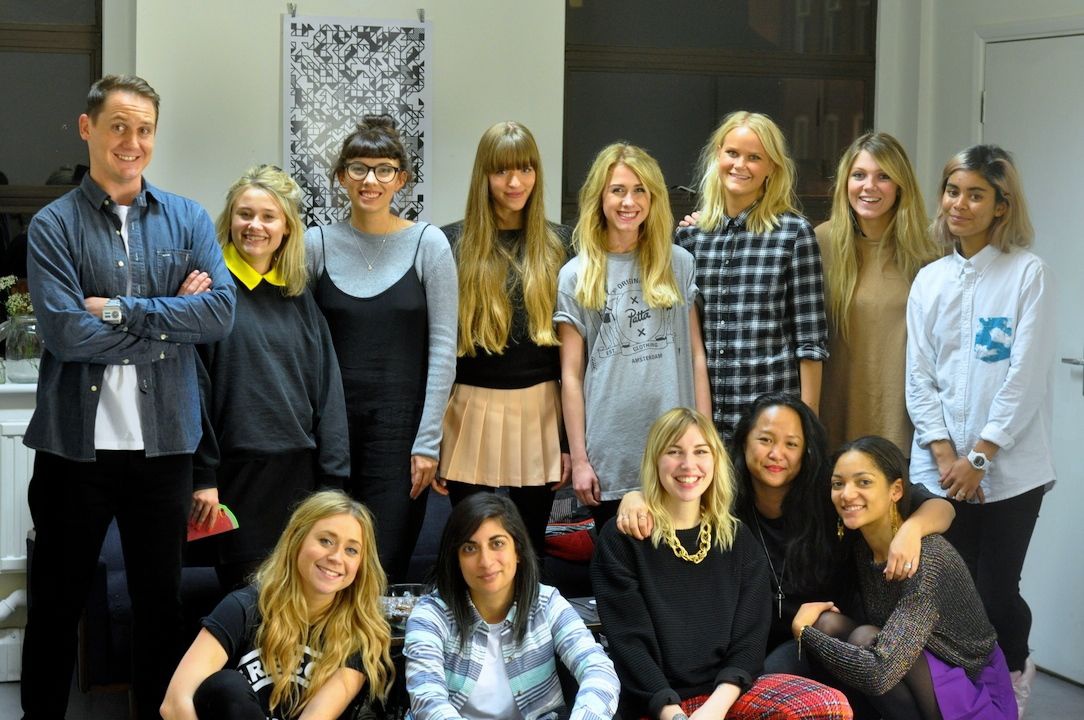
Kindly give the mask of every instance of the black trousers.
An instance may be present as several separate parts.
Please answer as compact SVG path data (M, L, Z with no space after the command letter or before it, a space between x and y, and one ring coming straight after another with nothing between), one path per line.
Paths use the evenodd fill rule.
M132 608L133 689L139 718L159 718L159 706L181 653L180 569L192 488L192 464L190 454L147 458L142 451L99 451L95 462L76 462L42 451L37 452L27 496L36 534L28 581L29 597L21 683L22 706L27 720L64 718L75 660L78 621L85 606L105 535L114 516L118 523Z
M1040 486L1021 495L1005 500L980 504L952 501L957 515L945 535L966 562L990 620L996 631L1010 671L1023 670L1029 652L1028 641L1032 620L1030 608L1021 595L1019 586L1022 569L1043 498L1044 488Z
M223 669L212 674L200 684L193 696L193 704L198 717L219 720L264 720L267 716L266 709L262 707L259 700L244 676L235 669Z

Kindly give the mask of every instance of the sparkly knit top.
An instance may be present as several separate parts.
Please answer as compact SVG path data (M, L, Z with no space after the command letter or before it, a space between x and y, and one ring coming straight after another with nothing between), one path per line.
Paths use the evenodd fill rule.
M925 648L947 663L964 668L973 679L987 663L996 641L996 634L986 615L974 584L962 559L952 546L939 535L930 535L922 539L921 566L910 580L890 582L883 578L884 564L873 564L871 549L863 542L856 542L856 559L859 584L867 621L882 628L875 641L870 647L859 647L825 634L809 625L802 632L802 646L815 655L832 674L865 693L879 695L894 687L912 667Z

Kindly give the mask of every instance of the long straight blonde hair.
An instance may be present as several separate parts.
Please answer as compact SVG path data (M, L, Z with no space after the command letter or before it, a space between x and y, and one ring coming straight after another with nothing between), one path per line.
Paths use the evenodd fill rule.
M849 336L849 312L853 300L860 268L857 237L862 233L849 201L848 186L852 166L861 152L866 151L897 186L897 195L891 212L891 219L881 239L881 262L892 261L909 284L920 268L941 254L927 231L928 219L921 193L912 166L904 149L890 134L869 132L857 138L842 155L837 169L831 216L828 223L828 241L824 249L827 271L825 278L827 309L834 326L844 339Z
M660 166L645 150L627 143L619 142L607 146L596 156L579 194L579 217L573 236L581 262L575 293L576 300L587 309L600 310L604 307L606 296L607 252L608 247L606 221L602 209L602 198L615 167L622 164L635 173L647 191L651 202L647 216L639 229L639 237L635 251L641 274L641 287L645 302L652 308L668 308L684 303L682 289L678 287L672 266L672 245L673 217L666 185Z
M256 577L261 624L255 637L263 666L272 682L270 706L289 716L299 714L313 696L353 654L360 653L370 700L386 697L394 675L394 668L389 654L390 628L382 612L380 596L384 594L386 578L378 559L372 517L365 507L340 491L322 491L311 495L296 508L273 551L259 568ZM330 605L316 621L310 624L297 563L302 544L317 521L340 514L350 515L358 521L362 536L361 561L354 582L336 594ZM313 667L307 686L300 690L294 679L306 645L314 650Z
M516 122L501 122L491 127L483 134L477 149L461 236L456 249L459 287L458 332L457 351L459 355L475 356L477 346L492 354L501 354L508 344L513 314L508 291L513 276L518 275L521 282L531 341L540 346L559 345L552 321L556 300L558 272L567 257L564 244L546 221L543 198L543 172L539 150L533 136L527 128ZM509 249L499 241L497 222L489 187L489 175L502 170L533 168L535 184L523 210L524 248Z
M737 111L727 115L703 148L700 161L700 188L701 200L700 215L697 226L705 230L714 230L722 224L724 216L728 214L723 183L719 175L718 154L727 135L736 128L745 127L756 134L774 167L765 179L758 202L752 209L747 221L749 229L755 233L767 233L779 225L778 216L784 212L800 213L798 200L795 193L796 173L795 166L787 151L786 141L781 130L767 115L745 111Z
M284 216L286 229L280 246L273 255L273 267L277 267L285 283L282 289L283 295L290 297L299 295L305 290L308 278L303 237L305 228L300 216L300 208L302 193L298 184L286 173L273 165L259 165L250 168L228 189L225 206L216 223L216 234L221 247L225 248L232 240L231 235L232 217L235 205L239 197L250 188L261 190L269 195L279 207Z
M692 408L678 407L666 412L655 421L648 433L640 470L641 486L645 503L655 520L651 540L656 548L666 536L675 532L673 520L665 505L666 491L662 484L658 470L658 462L667 449L681 438L689 427L696 426L711 450L713 461L713 478L700 499L702 520L710 522L714 535L714 544L724 551L732 546L739 522L732 513L735 496L733 473L730 460L724 445L712 421Z

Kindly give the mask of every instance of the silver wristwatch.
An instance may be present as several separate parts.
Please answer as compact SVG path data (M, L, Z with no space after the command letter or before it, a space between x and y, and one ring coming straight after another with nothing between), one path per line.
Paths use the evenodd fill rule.
M986 471L991 464L989 459L984 453L973 450L968 453L967 459L973 468L980 471Z
M107 323L115 325L119 325L122 321L123 317L119 298L111 298L105 302L102 312L102 320Z

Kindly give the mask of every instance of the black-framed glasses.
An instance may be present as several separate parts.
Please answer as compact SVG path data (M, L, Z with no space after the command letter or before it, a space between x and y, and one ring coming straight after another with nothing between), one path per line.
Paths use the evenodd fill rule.
M371 171L379 183L386 184L392 182L398 175L401 171L401 168L388 164L384 163L374 166L358 161L354 161L346 165L345 169L348 176L355 181L364 181L368 176Z

